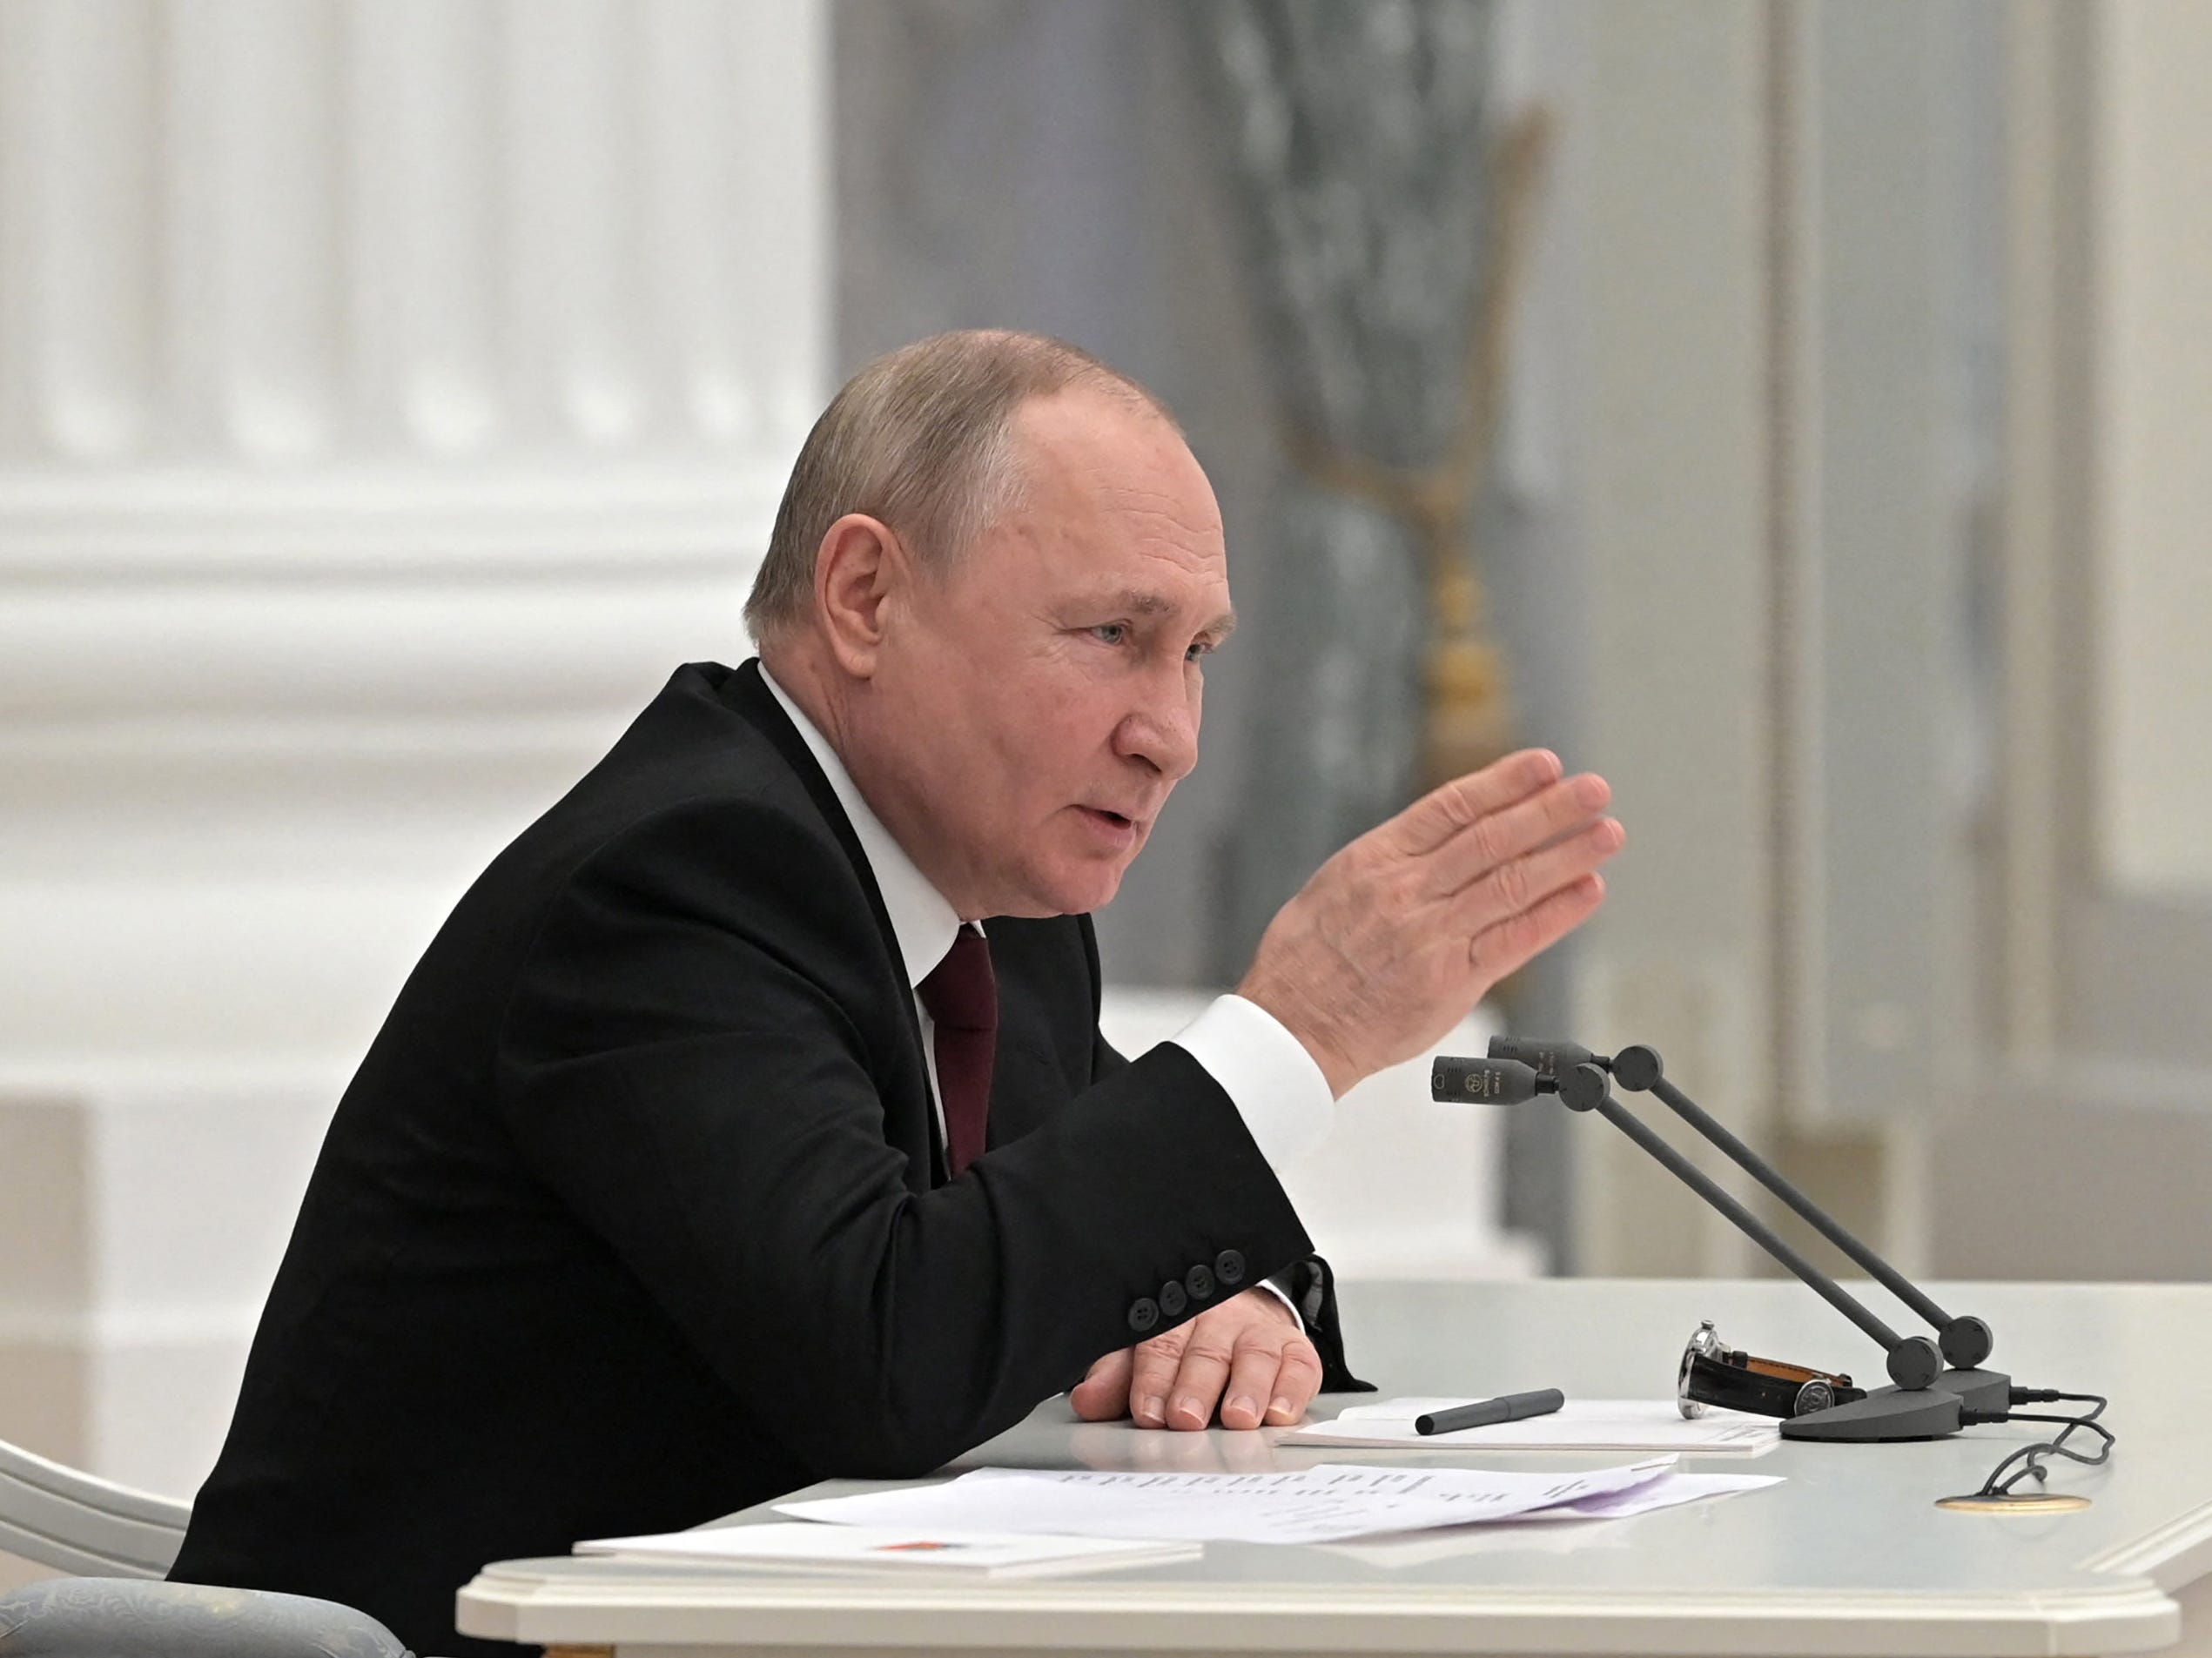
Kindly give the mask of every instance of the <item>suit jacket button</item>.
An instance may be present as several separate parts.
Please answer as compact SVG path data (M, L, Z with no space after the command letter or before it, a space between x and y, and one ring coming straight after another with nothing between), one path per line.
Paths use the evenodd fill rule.
M1186 1275L1184 1282L1191 1299L1203 1302L1213 1296L1216 1288L1215 1276L1209 1267L1201 1263L1193 1265Z
M1213 1268L1214 1276L1222 1286L1234 1289L1241 1285L1246 1276L1247 1264L1241 1252L1233 1249L1221 1251L1215 1258Z
M1160 1323L1160 1309L1158 1304L1149 1297L1140 1297L1133 1303L1128 1312L1127 1321L1130 1328L1140 1335L1147 1334Z
M1188 1299L1182 1283L1172 1279L1163 1283L1159 1292L1158 1301L1160 1312L1169 1318L1180 1317L1187 1308Z

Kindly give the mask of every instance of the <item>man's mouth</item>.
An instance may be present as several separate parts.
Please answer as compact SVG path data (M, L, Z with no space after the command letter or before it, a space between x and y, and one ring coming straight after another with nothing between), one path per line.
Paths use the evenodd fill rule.
M1105 833L1116 837L1133 836L1138 826L1138 820L1128 815L1101 808L1085 806L1078 809Z

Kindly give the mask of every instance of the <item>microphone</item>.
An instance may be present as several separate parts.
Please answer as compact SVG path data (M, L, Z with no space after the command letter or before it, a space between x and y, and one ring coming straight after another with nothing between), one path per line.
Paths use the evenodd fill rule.
M1432 1063L1430 1083L1432 1099L1457 1103L1517 1104L1531 1099L1551 1086L1533 1066L1509 1057L1481 1059L1438 1055Z
M1432 1098L1512 1104L1554 1091L1570 1110L1603 1116L1884 1348L1893 1386L1784 1423L1786 1438L1860 1442L1940 1437L1955 1431L1968 1414L2007 1407L2010 1377L1979 1368L1993 1344L1987 1325L1977 1318L1953 1318L1664 1077L1661 1057L1650 1046L1626 1048L1610 1059L1572 1044L1503 1037L1492 1039L1488 1062L1441 1056L1432 1064ZM1631 1091L1654 1093L1689 1124L1940 1331L1942 1342L1898 1334L1612 1097L1614 1083Z
M1513 1060L1534 1067L1546 1092L1556 1087L1559 1079L1579 1065L1590 1063L1606 1071L1612 1070L1612 1059L1571 1043L1545 1041L1501 1035L1490 1038L1487 1051L1490 1058Z

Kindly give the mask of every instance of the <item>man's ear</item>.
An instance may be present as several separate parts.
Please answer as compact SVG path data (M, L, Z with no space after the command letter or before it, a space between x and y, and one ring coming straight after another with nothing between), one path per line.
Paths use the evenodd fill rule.
M895 534L877 518L853 513L837 520L826 533L817 552L815 568L815 601L831 651L843 671L856 679L872 678L884 635L888 601L906 577L907 554Z

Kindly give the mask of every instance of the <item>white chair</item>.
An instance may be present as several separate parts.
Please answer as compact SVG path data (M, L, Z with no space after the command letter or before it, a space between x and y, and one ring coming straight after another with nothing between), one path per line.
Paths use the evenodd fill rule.
M38 1581L0 1594L0 1658L412 1658L403 1644L377 1621L340 1604L299 1596L162 1581L181 1546L190 1505L108 1482L0 1441L0 1550L75 1575Z
M182 1544L190 1505L103 1480L0 1441L0 1550L75 1575L146 1579L164 1577Z

